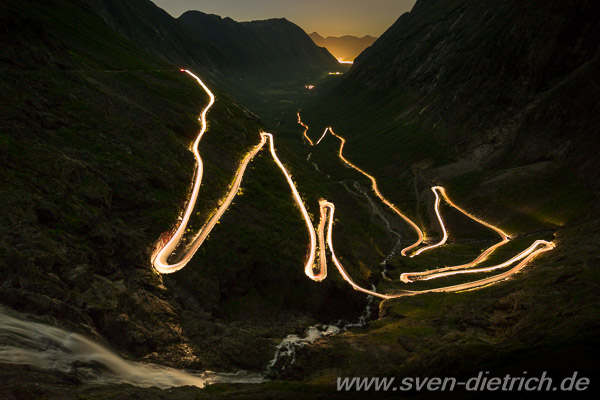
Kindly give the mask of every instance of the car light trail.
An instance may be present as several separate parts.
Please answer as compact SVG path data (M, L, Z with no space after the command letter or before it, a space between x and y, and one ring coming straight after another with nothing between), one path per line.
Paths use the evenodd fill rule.
M341 275L354 289L373 296L384 299L390 299L436 292L456 292L481 287L504 280L516 273L526 266L533 258L542 253L552 250L555 246L552 242L548 242L543 240L537 240L527 249L504 263L492 267L480 269L481 271L472 270L453 272L446 274L449 275L458 273L481 272L486 272L505 267L510 265L519 260L522 261L511 269L503 273L475 281L461 284L431 289L415 291L404 290L391 294L383 294L361 287L354 282L338 259L335 254L332 237L333 223L333 219L335 208L334 204L323 199L320 203L321 210L326 209L325 213L321 212L321 216L328 214L328 221L327 242L331 255L333 261Z
M320 274L323 275L323 280L327 275L327 267L325 241L325 227L327 220L327 208L321 206L322 200L320 202L320 220L318 228L319 246L319 260Z
M181 221L175 232L165 244L159 243L158 249L152 257L152 264L157 271L164 274L176 272L186 266L198 249L203 243L231 203L239 190L245 171L250 161L263 147L269 140L271 154L274 160L285 176L297 204L305 221L310 238L309 256L305 266L305 273L312 279L318 281L325 279L326 275L326 267L321 268L318 274L314 273L313 268L316 250L316 235L311 220L291 177L277 156L275 151L272 133L260 132L261 141L246 155L236 173L234 181L225 199L217 211L201 229L186 252L179 261L173 264L168 264L168 259L180 242L188 223L197 199L203 173L203 163L198 150L199 144L207 128L206 116L215 101L215 97L201 79L188 70L181 70L187 73L195 79L203 88L209 96L210 102L203 110L200 118L201 124L201 129L192 149L198 165L191 195ZM324 256L321 260L322 266L324 262Z
M266 138L262 137L261 142L249 153L245 157L237 172L233 183L225 199L217 211L201 229L180 261L174 264L168 264L167 260L173 251L166 248L166 246L159 251L154 259L153 263L156 269L162 273L170 273L175 272L183 268L191 259L200 246L201 246L227 209L237 194L240 186L247 166L252 159L262 148L266 142ZM188 204L188 209L193 209L195 204L190 201ZM186 227L182 221L179 229L185 230ZM172 249L176 248L179 243L177 242Z
M181 222L175 232L165 245L156 253L153 259L153 264L157 271L164 273L171 273L181 269L185 266L193 254L188 253L186 257L178 263L169 265L167 259L179 243L185 231L195 204L202 181L203 169L203 163L198 150L198 146L207 128L206 116L215 101L215 97L206 85L198 77L188 70L182 69L181 71L186 73L194 78L202 87L209 96L209 103L203 110L199 119L201 122L201 129L196 140L192 146L192 150L197 163L197 168L195 180L192 188L192 192Z
M435 196L435 207L434 205L436 215L441 228L443 232L443 236L441 240L437 243L420 249L410 256L412 258L420 254L425 251L441 246L445 244L448 238L448 234L439 211L440 199L437 190L441 190L444 191L442 187L438 186L431 188Z
M299 111L297 114L298 120L298 124L299 124L304 127L304 131L303 134L310 144L312 147L314 144L312 140L311 140L307 133L309 129L309 127L302 122L301 117Z
M435 196L435 212L443 234L442 239L437 243L420 249L410 256L412 258L424 252L444 245L448 238L448 233L439 210L440 202L440 195L445 199L447 203L469 218L496 232L501 238L500 242L488 248L474 260L465 264L420 272L409 272L401 274L400 280L407 283L419 280L428 280L458 274L488 272L510 266L515 262L524 259L519 265L511 270L515 273L527 264L527 262L540 253L554 248L554 244L544 241L537 241L524 251L507 261L503 263L489 267L476 269L469 269L486 260L494 251L508 242L510 238L505 232L491 224L469 213L454 203L447 195L444 187L436 186L431 188ZM403 214L390 202L379 191L374 177L353 164L343 156L343 148L345 144L345 139L334 132L329 126L316 143L317 146L324 138L328 132L340 140L339 158L347 165L364 175L372 182L372 188L381 201L399 215L413 227L419 236L418 242L402 250L401 255L405 256L409 250L419 245L423 239L422 233L413 221ZM398 295L382 295L370 290L360 287L353 282L335 255L332 244L328 237L328 243L334 263L346 281L357 290L372 295L384 298L390 298L425 293L433 291L446 291L445 287L426 291L405 291ZM320 259L322 260L324 248L323 229L324 224L323 219L329 214L331 219L334 211L334 204L323 200L321 204L321 219L319 227ZM448 291L463 290L484 285L505 279L507 275L501 274L495 277L485 279L483 284L479 281L448 288ZM301 120L300 114L298 111L298 122L306 128L305 133L308 128ZM326 265L321 261L321 270L326 269ZM330 229L328 235L332 234ZM544 247L539 249L539 245Z
M419 279L424 281L438 278L461 274L489 272L502 268L509 266L515 262L524 258L535 251L535 249L539 246L547 245L549 242L542 240L536 240L530 247L516 256L503 263L489 267L484 268L470 269L455 270L447 272L435 273L436 274L431 273ZM554 248L554 245L551 246Z
M404 282L410 282L418 280L424 280L424 277L431 275L437 276L437 274L448 271L453 271L470 268L486 260L495 250L504 245L510 240L510 237L503 231L499 228L480 219L469 213L454 203L448 196L444 188L437 186L437 189L445 199L447 203L472 220L477 222L498 233L502 240L484 251L474 260L468 263L460 265L442 268L421 272L411 272L401 274L400 279ZM440 219L441 227L445 230L442 220Z
M415 243L401 250L401 255L406 256L408 251L420 245L423 241L424 237L422 232L418 226L408 217L404 214L392 203L385 198L378 188L376 179L372 176L352 163L343 156L343 150L346 140L334 132L331 127L327 127L322 135L316 143L318 145L325 137L328 131L329 132L341 141L339 152L339 158L347 165L360 173L369 179L372 184L372 189L378 198L411 226L415 231L418 238ZM304 135L310 142L311 146L316 145L307 137L308 126L301 121L300 111L297 114L299 124L304 127Z
M404 256L412 249L420 245L423 241L423 234L420 228L407 216L400 211L395 205L385 198L378 188L377 182L375 178L346 159L343 154L343 149L345 145L346 141L345 139L334 132L331 127L328 127L319 141L320 142L328 131L334 136L340 140L339 157L345 164L359 172L370 180L372 185L372 189L378 198L398 215L414 229L418 237L417 241L413 244L403 249L400 253Z
M324 131L324 132L317 142L316 144L318 145L324 138L326 135L329 129L330 128L326 128Z
M488 272L507 267L519 261L515 267L503 273L468 283L418 291L405 290L390 294L383 294L361 287L354 282L335 254L333 243L333 225L335 208L334 204L325 200L320 200L320 220L316 234L312 222L300 195L289 173L276 154L273 135L265 132L260 132L261 141L244 157L236 173L228 193L215 213L201 229L179 261L173 264L168 264L168 259L179 244L185 231L197 199L203 176L203 163L198 150L199 144L207 128L206 116L215 101L215 97L202 80L188 70L180 70L190 75L201 85L211 99L200 115L201 129L197 138L191 148L197 161L197 169L190 197L180 222L174 233L164 243L159 239L158 247L152 257L152 264L159 273L172 273L185 267L230 205L240 188L244 174L249 163L268 141L271 156L287 180L294 199L304 219L310 240L307 260L305 266L305 274L314 281L323 281L327 276L326 247L328 247L333 261L344 280L356 290L384 299L390 299L434 292L455 292L485 286L505 279L519 271L531 260L541 253L551 250L555 247L553 243L538 239L527 249L503 263L488 267L475 269L467 269L485 260L494 250L508 242L509 236L500 229L472 215L456 205L449 199L443 187L437 186L432 188L436 198L435 211L444 237L437 243L421 249L411 256L416 256L427 250L441 246L447 241L448 235L439 210L440 195L453 207L468 217L495 231L502 237L502 241L491 247L470 263L458 266L441 268L429 271L405 273L401 275L401 281L408 282L419 280L427 280L454 275L462 274ZM343 155L343 149L346 141L329 127L324 132L317 144L321 142L328 132L340 140L339 158L371 181L373 190L380 200L411 225L419 237L416 243L402 250L403 255L423 242L423 235L420 229L380 193L375 178L347 160ZM304 135L312 146L314 144L307 135L308 126L303 124L298 112L298 123L305 128ZM319 262L318 273L314 272L317 247L317 232L318 234Z
M267 136L270 140L270 151L274 160L286 178L291 190L296 203L300 210L305 221L310 238L309 258L305 265L305 272L307 276L316 281L320 281L326 278L326 269L319 271L319 274L315 275L313 269L315 259L316 245L316 236L313 225L303 202L291 177L277 156L275 150L272 134L262 132L261 136Z
M338 58L338 62L341 64L353 64L353 61L348 61L341 59L343 58Z
M402 274L400 279L405 282L409 282L421 279L418 277L445 271L469 268L482 262L499 247L505 244L509 241L509 236L500 229L474 216L452 202L448 197L444 188L440 186L436 186L431 188L434 193L436 198L435 205L435 210L437 218L443 233L443 236L440 242L420 249L410 256L412 258L424 252L441 246L445 244L448 238L448 234L439 211L439 206L440 200L438 192L443 196L447 203L469 218L497 232L501 236L502 241L488 248L473 261L469 263L461 265L437 269L423 272L407 273ZM422 232L412 220L402 213L390 202L385 198L378 189L376 181L374 177L359 168L346 159L343 155L343 148L346 139L334 133L331 127L327 127L319 139L316 144L317 145L323 140L328 131L341 141L339 156L342 161L371 180L373 190L382 202L392 209L395 213L399 215L413 227L419 237L418 242L402 250L401 255L406 256L409 250L421 244L423 240L423 236ZM297 113L299 124L305 127L305 133L309 127L301 121L300 112Z

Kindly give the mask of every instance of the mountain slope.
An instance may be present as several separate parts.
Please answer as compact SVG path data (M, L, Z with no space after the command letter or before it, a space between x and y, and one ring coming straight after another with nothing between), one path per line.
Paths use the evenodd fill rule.
M336 58L344 60L354 60L358 55L375 42L378 38L368 35L359 38L355 36L347 35L340 37L332 37L332 36L325 38L320 35L316 32L314 32L309 35L312 40L319 46L327 48Z
M484 165L515 157L525 163L563 156L569 158L577 157L576 163L592 158L591 150L582 139L589 138L597 121L596 87L584 82L598 70L599 8L596 3L583 0L571 3L552 2L538 8L528 2L502 2L502 6L493 6L488 2L445 1L433 2L419 1L412 12L404 15L369 49L356 60L356 65L333 96L365 97L375 93L373 109L385 104L389 97L410 97L410 104L395 109L387 120L414 122L452 133L453 141L466 142L460 149L461 153L450 151L452 157L468 157ZM571 141L568 148L563 147L569 127L563 125L563 121L572 120L575 114L580 121L578 137ZM546 129L544 141L535 140L528 132ZM589 164L586 172L591 173L598 169ZM556 109L561 115L549 111L548 106ZM552 115L555 120L548 120L547 115Z
M229 65L235 72L252 75L253 79L261 78L265 79L288 78L297 74L304 74L335 67L338 63L329 53L314 45L305 33L299 27L284 19L276 19L238 23L229 18L223 18L213 15L208 15L198 11L188 11L180 16L178 20L198 37L207 38L224 52L223 65Z
M183 342L175 327L179 325L175 303L165 292L161 280L147 267L151 247L161 230L166 230L177 217L193 174L193 159L186 148L197 132L197 114L206 102L205 95L175 67L153 56L113 31L99 19L73 2L29 1L27 7L2 4L3 39L8 45L1 66L2 141L1 154L3 189L1 268L5 279L0 294L2 302L21 311L44 315L75 330L100 335L121 350L141 357L161 347L176 350ZM225 101L224 108L238 116L231 119L243 127L230 136L230 149L225 153L218 152L222 139L206 143L207 161L225 174L245 148L247 130L258 130L258 124L248 119L237 105ZM234 124L217 125L212 126L215 131L234 128ZM206 183L215 189L228 181L225 177L221 182ZM25 27L34 27L34 35Z
M288 79L292 76L324 72L336 67L338 63L328 52L316 46L300 28L286 20L273 20L238 23L231 19L189 10L176 20L149 0L120 1L114 0L77 0L91 11L99 16L112 28L127 38L163 60L192 68L227 88L230 93L237 95L251 93L275 80Z
M0 66L0 178L2 182L0 220L0 269L4 278L0 290L0 302L19 311L40 316L47 322L106 341L125 356L194 368L263 370L273 353L274 339L322 320L348 318L360 312L365 300L337 281L315 286L303 273L302 262L306 249L306 234L284 178L269 158L257 157L242 187L247 193L236 203L186 270L176 276L162 277L153 272L150 259L155 241L176 222L186 200L196 166L189 147L199 131L198 116L209 98L196 82L173 65L115 31L86 6L74 1L30 1L25 8L15 3L0 3L0 21L4 28ZM243 155L259 142L260 123L252 113L235 103L203 76L218 99L208 115L209 129L200 147L205 169L200 198L189 228L198 229L226 192ZM329 306L330 294L346 299L354 307ZM151 21L132 30L155 25Z
M221 52L215 45L200 37L195 37L165 11L158 7L149 0L120 1L116 0L78 0L82 5L98 16L108 25L123 36L132 41L156 56L172 64L186 65L194 60L198 60L196 67L201 67L207 72L221 66L218 62Z
M347 340L332 339L326 351L316 346L307 350L301 365L339 375L334 358L349 362L343 376L468 375L484 366L497 371L550 370L567 375L570 356L592 373L597 365L598 299L591 296L600 286L598 251L590 244L598 240L600 217L597 192L600 185L597 128L600 124L600 48L600 7L595 1L515 1L419 0L411 12L401 16L392 27L356 59L352 69L338 82L324 89L313 105L303 108L303 119L316 133L329 126L347 139L344 156L378 178L380 190L413 219L420 221L433 243L441 234L426 198L432 185L443 185L453 200L477 216L508 231L517 244L544 237L557 243L556 249L531 263L522 273L498 285L473 292L388 301L381 308L383 317L364 333ZM448 224L452 242L446 248L465 249L459 232L467 225L456 220ZM399 257L391 263L401 271L408 271L413 261ZM443 254L431 252L432 264L451 265ZM377 366L360 363L361 357L374 357L381 361ZM337 148L324 141L331 154Z

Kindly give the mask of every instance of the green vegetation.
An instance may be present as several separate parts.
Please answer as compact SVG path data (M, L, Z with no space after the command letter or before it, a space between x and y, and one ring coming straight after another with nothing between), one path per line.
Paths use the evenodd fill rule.
M585 36L592 20L580 10L568 15L565 4L553 1L555 30L537 25L546 11L515 3L468 5L459 0L426 5L399 20L379 42L360 58L348 75L323 84L302 108L302 119L310 127L309 136L316 140L328 125L347 140L344 156L377 178L381 192L422 226L433 242L440 234L432 207L431 185L443 185L455 204L514 235L510 243L496 251L482 266L505 261L539 239L553 240L558 248L539 257L509 281L474 291L452 294L431 294L382 302L379 320L363 330L331 339L327 344L307 350L303 364L322 372L343 364L344 373L363 375L411 375L444 371L459 375L480 367L510 368L539 352L556 353L561 346L581 346L591 350L595 341L582 331L597 331L594 300L587 293L596 290L591 243L598 223L595 188L598 184L590 133L596 117L573 102L582 90L597 93L597 88L588 90L589 73L599 65L595 59L580 72L571 67L543 69L571 41ZM397 256L387 265L393 281L379 280L378 291L417 290L449 285L490 275L460 276L403 285L397 282L400 273L468 262L500 238L444 204L441 210L450 232L450 244L412 259ZM283 144L305 159L308 153L334 186L340 180L360 182L365 189L370 182L337 159L339 140L329 136L317 148L302 144L301 127L293 133L291 115L282 129L288 133ZM568 38L558 39L554 34L570 24L570 18L582 21ZM358 260L347 260L353 276L369 276ZM472 23L492 7L498 7L483 29ZM415 236L405 224L394 222L407 244ZM587 49L568 53L574 63L583 63ZM535 66L532 70L512 68L524 60ZM516 35L504 37L507 20ZM380 270L367 262L368 267L375 277ZM547 72L536 76L537 67Z
M293 332L300 333L312 324L344 318L351 319L361 313L367 300L350 289L339 277L319 285L305 278L302 267L308 243L306 231L284 179L266 151L253 162L242 187L243 195L237 198L223 220L186 270L174 276L156 276L149 263L155 241L174 226L186 200L196 165L189 148L199 129L197 118L207 101L205 93L191 78L112 30L100 19L74 2L34 2L30 8L8 7L17 24L6 20L9 34L2 38L16 46L1 59L0 102L3 112L0 155L3 183L0 234L0 269L6 277L0 293L0 301L18 310L54 318L70 329L92 335L99 334L124 355L196 369L263 369L272 355L274 341ZM188 238L192 237L208 218L226 192L243 155L258 142L261 124L257 117L221 91L208 77L207 82L218 98L209 115L209 128L199 148L206 168ZM318 212L319 183L296 178L301 172L294 159L289 166L312 213ZM39 27L35 38L18 25ZM286 166L292 155L282 150L280 155Z
M337 376L465 376L478 369L502 370L523 365L547 366L543 355L556 356L552 367L571 366L561 348L597 361L598 303L597 295L599 223L595 202L594 160L584 163L575 154L589 155L593 146L585 146L594 118L576 118L575 110L591 110L567 99L593 99L594 85L581 85L582 77L546 61L571 59L570 69L586 57L571 55L572 36L549 44L565 51L565 57L546 57L555 53L533 39L532 72L521 61L532 30L525 26L531 18L564 29L563 18L539 19L547 11L511 15L515 2L475 4L463 10L464 0L441 2L428 14L413 14L414 25L390 33L343 77L320 72L302 74L264 84L264 79L228 80L214 71L209 56L200 68L217 97L200 150L205 164L203 184L187 237L191 238L216 209L243 157L257 142L263 125L274 134L278 155L292 175L316 225L320 198L336 203L334 241L337 255L357 284L387 293L407 288L397 281L401 273L467 262L499 239L497 235L444 204L441 209L451 235L448 245L413 259L396 255L387 265L389 279L382 278L382 262L398 240L381 219L382 214L407 245L416 235L373 196L368 180L338 160L339 141L330 135L316 148L305 143L295 115L300 107L311 138L317 139L328 125L348 140L344 153L348 159L377 178L381 192L420 224L432 242L441 236L432 205L431 185L443 185L456 204L514 235L510 243L495 252L482 266L507 260L538 239L554 240L558 248L541 256L508 281L473 291L431 294L375 303L377 321L300 349L295 363L279 373L282 380L256 385L212 385L203 390L181 388L168 391L131 388L91 388L39 371L3 370L18 396L40 397L62 384L80 399L145 394L150 398L272 397L298 398L330 396ZM149 266L153 243L174 225L186 201L195 166L189 147L198 130L197 116L208 100L196 83L161 57L188 62L178 49L161 55L160 41L135 42L136 32L118 33L102 20L75 1L28 2L28 7L1 5L5 50L0 60L1 160L0 222L0 301L18 310L39 315L74 331L101 336L126 356L198 370L262 370L273 355L274 344L290 333L301 334L310 325L358 317L367 303L366 296L352 290L331 265L326 282L311 282L302 272L309 238L286 182L265 149L250 165L237 198L189 266L175 275L159 276ZM516 18L517 56L494 48L503 23ZM418 290L460 283L473 277L466 275L410 284L409 290ZM498 7L484 29L468 36L486 7ZM18 383L38 378L52 383L38 392ZM234 87L233 94L262 120L217 89ZM158 35L176 35L167 23ZM564 2L551 2L561 16Z

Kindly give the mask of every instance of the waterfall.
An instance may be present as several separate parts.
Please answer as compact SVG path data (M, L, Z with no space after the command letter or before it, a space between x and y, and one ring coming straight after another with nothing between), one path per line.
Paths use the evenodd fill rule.
M0 306L0 363L27 364L43 369L59 371L73 375L85 382L108 384L129 384L142 387L157 387L162 389L178 386L192 386L203 387L207 384L219 382L256 383L264 381L262 375L243 372L227 374L207 371L198 373L147 363L128 361L106 347L79 334L70 332L51 326L18 318L10 311Z

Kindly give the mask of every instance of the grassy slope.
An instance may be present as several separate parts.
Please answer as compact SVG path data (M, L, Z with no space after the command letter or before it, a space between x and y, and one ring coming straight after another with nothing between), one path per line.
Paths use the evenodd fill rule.
M21 311L48 316L50 322L101 336L125 354L195 367L263 369L278 337L302 330L316 319L346 318L360 312L364 300L335 282L320 286L303 277L302 262L307 242L297 209L276 166L264 154L255 163L234 206L201 252L182 274L164 279L154 274L148 262L153 242L174 223L184 204L195 165L188 148L198 129L197 115L206 103L206 96L191 78L118 35L92 14L67 1L41 2L31 1L24 7L2 5L2 15L8 34L1 39L7 47L0 71L2 122L1 142L2 192L0 267L5 277L0 294L1 301ZM209 130L200 148L205 162L205 177L193 226L198 228L226 191L242 155L259 141L260 122L216 89L217 102L209 115ZM331 292L356 306L338 309L328 302ZM242 359L235 355L250 342L255 350ZM197 352L190 358L185 352L190 344ZM286 246L271 248L286 238ZM205 345L208 334L215 347ZM240 331L240 323L252 325Z
M380 308L382 319L358 334L345 334L307 350L294 377L317 383L333 383L336 376L448 374L466 374L483 366L496 369L515 368L531 357L530 368L547 367L567 374L566 360L580 360L591 373L599 355L593 350L598 330L597 273L597 253L592 244L597 238L598 215L594 192L597 182L586 178L594 175L587 158L587 170L573 160L530 152L537 147L545 152L544 135L548 131L552 142L561 145L556 126L571 127L571 141L589 150L595 146L588 133L592 120L585 107L578 124L574 124L574 112L582 107L572 107L578 92L586 99L590 90L583 88L581 78L595 68L590 65L566 78L532 105L515 135L527 144L527 155L510 146L495 163L473 162L465 151L472 151L479 134L477 127L463 117L470 106L447 105L448 94L428 87L421 92L416 91L417 83L395 84L393 80L399 78L373 75L372 79L357 79L365 69L359 64L351 77L332 89L323 88L324 96L307 109L303 119L310 125L313 139L329 124L339 134L347 138L346 157L378 178L382 191L413 218L424 223L425 231L434 239L440 235L431 211L432 198L428 188L435 184L443 185L452 199L464 208L518 236L512 245L497 253L496 259L506 259L538 238L557 241L557 249L533 262L526 270L507 282L473 292L454 294L435 294L384 302ZM404 271L431 269L435 265L452 265L471 258L494 241L470 244L465 240L494 238L447 209L442 211L449 221L450 243L445 249L425 254L420 261L397 258L392 261L393 277ZM357 174L342 167L332 155L337 152L338 142L330 137L312 155L322 169L337 180ZM438 15L429 15L419 23L425 36L428 29L444 29L445 20ZM437 11L451 14L460 2L445 2ZM386 54L379 64L387 72L395 70L388 61L394 54ZM551 99L565 107L560 113L550 112ZM419 28L405 35L419 44ZM387 283L381 287L392 290L402 287L397 284ZM484 95L471 87L474 101ZM555 126L540 123L544 114ZM410 289L427 288L427 284L413 284ZM490 113L493 109L484 109L479 117ZM494 106L489 98L482 107ZM452 110L458 107L457 117L453 119ZM439 284L458 283L454 279Z
M3 215L2 269L7 276L2 299L18 309L50 315L63 323L65 315L105 334L112 344L127 352L135 342L139 356L156 350L154 357L186 360L174 345L182 339L167 333L180 326L199 357L187 364L256 367L263 364L274 337L301 330L312 320L305 313L318 316L349 315L360 309L360 299L339 291L337 272L324 287L306 280L296 259L306 250L302 223L279 175L265 152L256 160L243 187L243 192L189 268L165 281L177 300L163 290L146 265L148 246L175 219L187 190L193 163L186 148L197 127L193 119L205 100L195 84L175 72L128 72L122 76L91 69L162 69L166 66L115 35L84 13L74 31L100 30L110 43L121 43L118 50L100 47L100 53L114 54L103 68L94 51L66 52L78 42L59 45L50 32L40 36L52 38L13 60L24 69L44 59L53 71L3 71L3 120L10 121L2 132L3 179L10 183L3 195L10 211ZM348 158L380 177L383 190L404 208L428 221L426 211L416 212L414 170L420 170L417 193L424 193L433 178L448 186L450 195L460 204L519 232L545 231L562 237L559 249L507 283L480 291L448 295L432 295L383 303L381 320L361 332L344 334L301 354L297 378L330 387L339 374L408 374L450 370L460 361L465 373L498 355L497 367L566 344L590 346L579 331L597 332L594 251L594 223L556 230L557 226L579 220L591 198L584 190L573 212L551 220L566 201L572 205L577 184L548 197L547 182L557 183L554 177L483 170L457 176L428 174L432 168L450 162L444 146L429 146L438 131L384 118L390 109L401 110L413 97L409 94L377 104L375 97L361 97L343 109L358 114L360 105L368 104L372 121L363 125L342 117L334 124L337 132L352 139L347 147ZM362 180L333 158L338 144L330 138L312 155L331 180L315 172L308 163L293 113L286 114L277 138L280 156L291 169L314 215L319 195L337 202L336 248L355 277L364 284L391 243L378 222L368 213L368 205L351 197L335 181L339 179ZM210 117L211 129L205 140L207 171L201 212L210 211L228 183L239 156L258 140L255 122L248 122L243 112L231 104L218 102ZM354 132L383 133L391 145L372 148L368 139L353 137ZM90 239L82 249L70 248L68 231ZM44 8L49 27L65 14ZM465 249L457 245L451 254L433 255L446 260L461 256ZM73 259L83 260L81 272L68 279ZM58 163L54 154L42 154L58 147L69 159ZM269 391L304 392L305 388L274 386ZM105 291L80 295L93 282ZM396 134L400 128L421 134L415 138ZM56 102L73 109L46 112ZM496 175L502 178L500 187L484 184ZM26 269L32 278L22 279L15 269ZM56 71L59 66L78 69L85 65L85 71ZM266 271L276 271L277 280L264 279ZM92 229L103 224L110 228L97 235ZM270 249L284 237L289 246ZM313 137L321 132L318 123L311 124ZM171 153L181 157L181 165L172 164ZM272 327L264 331L259 325L266 319ZM398 160L393 169L387 165L391 156ZM127 287L129 294L121 293L115 283ZM24 173L23 163L38 174ZM78 101L59 102L73 94ZM424 195L420 210L427 210L427 199ZM457 221L456 228L468 227L466 221ZM151 164L144 155L156 151ZM132 258L121 264L119 260L126 253ZM405 268L401 260L395 260L396 269ZM282 195L264 195L273 188ZM126 333L119 342L113 332ZM560 181L571 182L567 171ZM275 207L264 210L265 200ZM297 310L283 314L292 304ZM131 136L121 134L127 125ZM89 135L96 130L106 137ZM536 183L536 192L525 191ZM233 223L241 221L242 233ZM166 173L173 179L158 179Z

